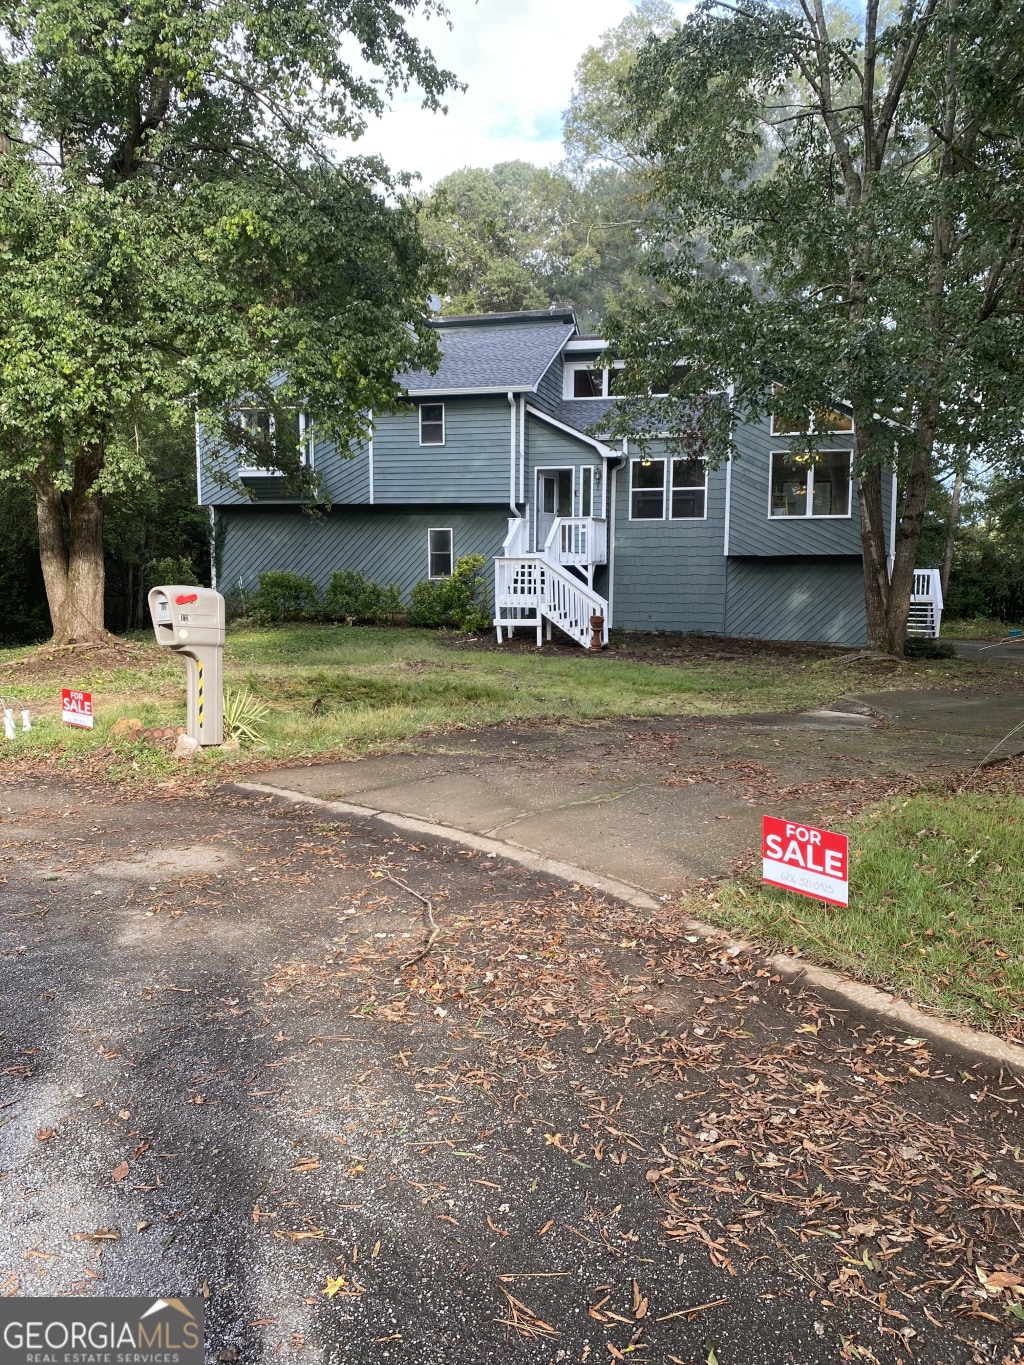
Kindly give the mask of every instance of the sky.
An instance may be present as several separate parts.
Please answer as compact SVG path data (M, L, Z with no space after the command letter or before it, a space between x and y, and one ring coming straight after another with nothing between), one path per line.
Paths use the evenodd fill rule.
M467 92L448 96L448 115L432 114L421 107L421 97L414 92L397 96L390 111L371 125L352 150L364 154L380 154L393 169L420 172L424 189L449 172L465 166L487 166L516 158L547 166L562 158L561 116L569 101L575 68L584 51L631 12L632 0L448 0L451 31L436 19L415 18L409 27L432 49L440 65L454 71L468 86Z

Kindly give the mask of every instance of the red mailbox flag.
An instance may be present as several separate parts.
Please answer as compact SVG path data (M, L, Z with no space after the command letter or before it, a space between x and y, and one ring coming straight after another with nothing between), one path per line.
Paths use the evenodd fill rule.
M765 816L763 820L763 881L835 905L848 906L849 888L848 852L849 842L847 836L791 821Z

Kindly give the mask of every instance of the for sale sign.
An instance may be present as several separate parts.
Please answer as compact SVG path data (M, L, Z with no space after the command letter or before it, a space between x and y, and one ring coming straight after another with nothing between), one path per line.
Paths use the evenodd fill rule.
M766 816L763 820L763 880L767 883L833 904L847 906L849 897L848 836L793 822Z
M89 692L73 690L65 688L62 692L62 721L67 724L87 728L92 728L94 723L92 699Z

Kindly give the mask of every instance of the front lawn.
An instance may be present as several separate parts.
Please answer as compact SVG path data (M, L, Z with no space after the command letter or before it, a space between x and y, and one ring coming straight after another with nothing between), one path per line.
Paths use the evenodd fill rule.
M701 910L729 928L779 948L799 947L804 957L842 970L955 1017L1024 1041L1024 760L1017 759L983 772L962 791L952 788L922 792L873 807L847 823L851 840L850 907L834 907L761 884L754 875L721 885Z
M582 722L621 716L688 714L715 715L792 711L831 703L846 693L890 687L938 686L1007 677L1007 666L968 664L958 660L887 662L863 660L844 663L841 652L808 646L775 646L688 637L623 637L622 647L594 655L566 648L538 652L524 642L498 649L490 637L473 640L424 630L310 625L259 627L243 624L230 627L225 654L226 685L232 689L246 688L270 706L261 743L235 755L214 752L217 764L317 759L406 745L419 737L457 728L536 720ZM0 650L0 689L17 711L26 704L34 713L34 729L0 750L8 757L50 755L73 763L106 750L112 775L160 772L173 764L166 750L111 735L118 718L136 717L146 727L178 725L185 720L184 666L145 636L107 653ZM58 705L61 685L92 691L97 721L93 731L71 731L61 725Z

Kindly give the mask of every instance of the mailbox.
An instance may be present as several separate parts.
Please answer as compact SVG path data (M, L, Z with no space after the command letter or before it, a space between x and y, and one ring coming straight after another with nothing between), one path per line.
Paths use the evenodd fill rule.
M223 647L225 636L225 609L223 596L211 589L184 585L160 585L149 592L149 605L157 643L183 656L186 666L188 689L187 731L189 735L205 747L223 742Z

